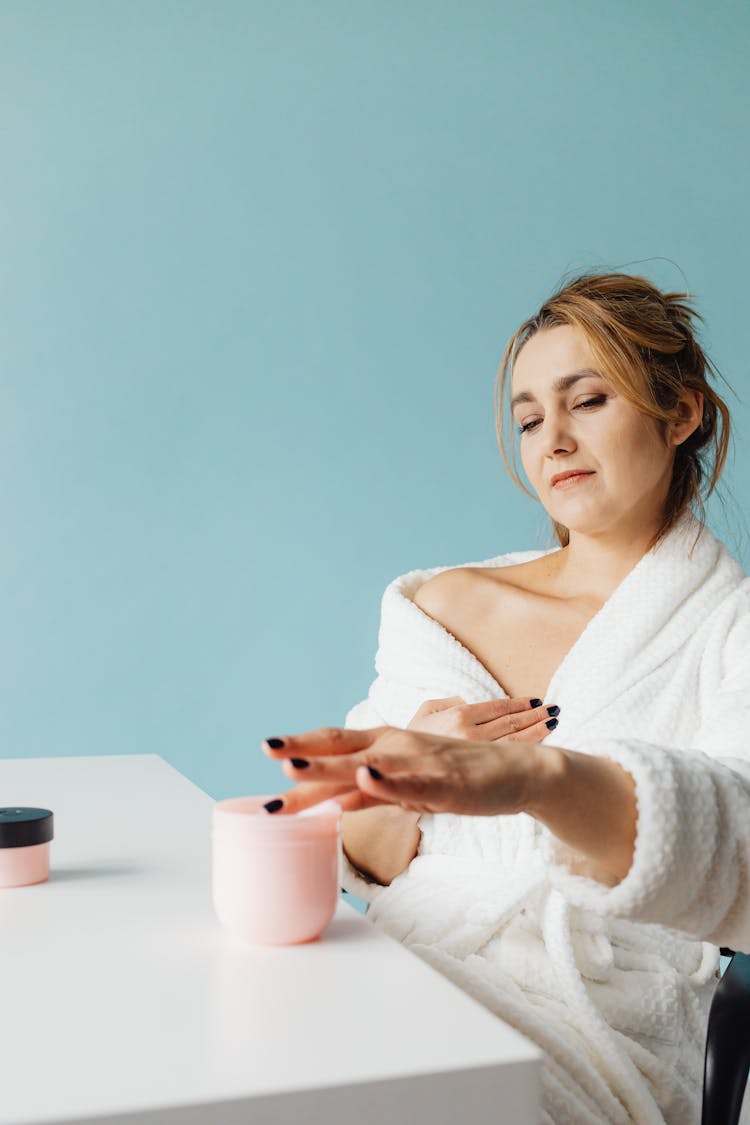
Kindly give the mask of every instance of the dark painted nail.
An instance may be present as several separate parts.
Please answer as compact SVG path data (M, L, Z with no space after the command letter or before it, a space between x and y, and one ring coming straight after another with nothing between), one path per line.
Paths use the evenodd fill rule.
M545 723L546 727L550 730L554 730L558 725L558 718L552 718Z
M535 698L530 700L530 707L535 708L542 706L543 700Z
M382 780L382 775L375 767L367 766L368 770L371 776L376 780Z
M269 738L265 740L268 746L273 749L281 749L284 745L284 740L277 738Z
M294 767L298 769L303 769L309 766L309 761L301 758L291 758L289 760Z
M283 807L283 800L279 799L274 799L264 804L264 808L270 813L276 812Z
M547 708L547 711L550 716L556 716L560 714L560 709L558 705L554 705Z

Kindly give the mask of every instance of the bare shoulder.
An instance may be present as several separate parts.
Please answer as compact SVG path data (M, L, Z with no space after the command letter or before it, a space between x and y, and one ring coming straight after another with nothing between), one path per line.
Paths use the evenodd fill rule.
M519 594L549 594L553 570L548 558L544 556L523 563L494 567L459 567L443 571L431 577L418 588L413 597L414 603L427 614L444 623L457 615L464 617L468 614L481 613L490 607L498 608L498 596L506 603L517 601Z
M553 593L561 556L559 551L552 554L544 555L518 564L489 568L475 568L476 573L483 576L486 581L490 581L510 589L520 590L527 593L548 595Z
M429 578L417 589L412 599L417 606L429 615L442 620L444 614L471 596L476 587L475 568L460 567L443 571Z

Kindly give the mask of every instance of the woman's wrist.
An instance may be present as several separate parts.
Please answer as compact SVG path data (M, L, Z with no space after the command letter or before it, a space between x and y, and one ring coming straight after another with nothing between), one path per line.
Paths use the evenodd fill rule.
M529 748L528 763L527 787L523 810L535 818L542 820L558 802L565 783L569 765L569 761L564 750L558 747L538 743Z
M634 778L617 763L609 759L541 744L537 746L536 764L529 789L526 811L548 827L557 838L596 865L607 877L606 881L620 881L626 876L632 864L637 828L637 808Z

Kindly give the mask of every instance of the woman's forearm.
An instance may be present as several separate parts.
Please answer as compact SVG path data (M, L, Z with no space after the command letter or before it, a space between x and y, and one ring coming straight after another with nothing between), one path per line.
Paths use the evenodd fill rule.
M344 812L342 818L342 841L345 854L353 865L381 885L387 885L406 868L417 853L421 834L417 824L420 813L408 811L394 805L383 805L354 812Z
M637 824L637 813L634 778L615 762L609 759L544 745L539 745L539 771L525 811L545 824L556 837L587 859L590 875L610 885L623 879L632 866Z

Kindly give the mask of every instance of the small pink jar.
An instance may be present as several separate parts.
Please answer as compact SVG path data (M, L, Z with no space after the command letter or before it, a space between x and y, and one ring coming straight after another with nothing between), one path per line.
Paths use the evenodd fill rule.
M335 800L328 800L297 814L270 814L262 807L270 796L248 796L219 801L214 805L212 829L212 892L215 911L224 927L242 942L261 945L281 945L303 943L317 938L333 918L338 898L339 846L342 810Z
M49 879L50 855L50 842L53 838L53 812L47 809L24 807L2 807L0 811L0 887L15 887L40 883Z

